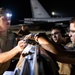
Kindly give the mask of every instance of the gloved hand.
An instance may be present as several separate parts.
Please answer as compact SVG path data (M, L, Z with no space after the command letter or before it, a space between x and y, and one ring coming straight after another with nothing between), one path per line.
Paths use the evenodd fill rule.
M34 40L34 34L29 34L25 36L24 40L26 41L28 39Z
M48 36L44 33L39 33L35 34L34 38L36 42L38 42L38 38L41 37L46 38Z

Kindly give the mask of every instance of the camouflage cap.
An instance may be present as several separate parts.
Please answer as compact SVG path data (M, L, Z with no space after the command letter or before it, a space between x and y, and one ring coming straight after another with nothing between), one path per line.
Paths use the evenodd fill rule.
M5 14L8 13L12 14L11 10L7 9L2 7L1 9L0 7L0 17L3 16L7 15Z

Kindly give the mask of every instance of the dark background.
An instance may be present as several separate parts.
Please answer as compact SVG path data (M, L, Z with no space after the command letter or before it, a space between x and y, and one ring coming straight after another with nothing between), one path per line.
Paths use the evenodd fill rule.
M0 7L4 7L9 8L12 12L13 13L12 20L12 24L16 24L20 23L20 20L23 20L25 18L32 18L32 16L30 4L30 0L0 0ZM75 15L75 5L74 0L39 0L40 4L41 3L51 16L52 18L51 12L54 11L58 13L60 15L56 15L58 16L67 17L65 16L71 17L69 16L74 17Z

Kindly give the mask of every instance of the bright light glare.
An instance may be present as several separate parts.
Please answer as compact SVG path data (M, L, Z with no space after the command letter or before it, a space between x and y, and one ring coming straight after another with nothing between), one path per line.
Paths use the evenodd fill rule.
M6 13L7 18L8 17L11 17L13 15L9 13Z
M55 12L52 12L52 15L55 15Z

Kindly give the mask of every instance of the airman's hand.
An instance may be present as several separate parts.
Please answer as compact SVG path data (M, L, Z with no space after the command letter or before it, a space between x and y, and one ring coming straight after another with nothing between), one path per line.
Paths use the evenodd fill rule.
M20 40L22 41L19 41L17 46L19 51L22 52L26 46L26 42L24 40Z

